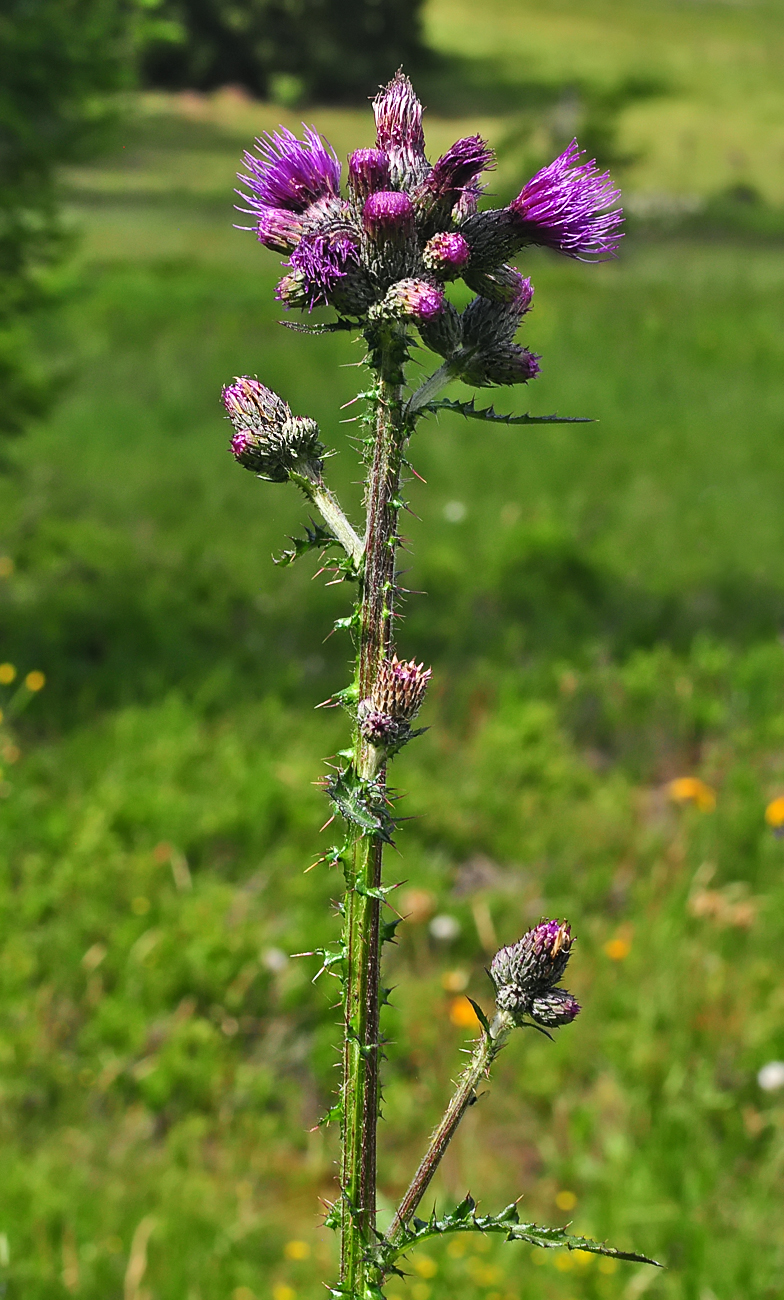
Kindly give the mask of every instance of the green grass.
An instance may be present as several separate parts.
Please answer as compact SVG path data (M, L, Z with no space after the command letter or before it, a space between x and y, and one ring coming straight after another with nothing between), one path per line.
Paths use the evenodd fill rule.
M518 1034L446 1160L436 1189L440 1204L472 1191L490 1211L523 1194L522 1213L657 1255L666 1272L602 1267L517 1246L428 1247L389 1296L476 1300L775 1300L784 1285L784 1095L758 1089L759 1066L784 1056L781 967L784 846L764 823L765 804L784 792L782 358L783 253L776 245L636 239L615 265L592 269L537 255L529 264L538 292L525 339L543 358L543 375L529 389L497 397L499 408L596 415L592 426L494 430L449 416L421 425L411 459L428 484L409 483L412 589L399 645L435 666L423 737L405 751L395 770L409 816L389 863L410 919L391 955L381 1188L387 1213L404 1186L471 1036L454 1004L462 989L489 1006L488 955L542 914L569 915L579 939L570 983L586 1009L555 1044ZM271 297L277 261L234 230L225 198L241 143L274 111L223 97L214 103L149 101L115 158L71 178L74 208L87 233L67 314L42 339L70 374L55 416L17 445L0 488L3 548L15 566L0 588L4 660L46 673L47 685L15 719L14 684L6 688L0 838L3 1178L0 1182L0 1263L10 1299L315 1300L334 1268L334 1242L319 1221L319 1197L334 1197L335 1136L312 1130L336 1083L334 988L312 983L315 959L285 960L334 936L338 880L323 868L302 874L330 839L317 781L347 732L344 715L312 707L345 682L346 640L327 634L349 593L313 580L313 563L280 570L269 561L305 516L295 493L243 475L226 454L219 386L237 372L257 373L320 425L338 451L329 473L355 510L357 469L340 407L359 386L358 348L343 336L305 339L279 327ZM530 42L548 78L628 72L656 22L658 59L680 60L693 104L720 95L721 49L773 49L777 10L759 5L571 5L537 11L498 4L475 11L432 6L430 24L443 49L518 62ZM311 114L344 151L368 139L367 115L335 110ZM716 791L715 811L673 804L666 783L697 775ZM451 946L434 942L426 924L434 912L454 915L461 929ZM435 148L476 125L441 110ZM736 68L734 101L751 122L757 112ZM488 109L485 121L501 136L506 118Z

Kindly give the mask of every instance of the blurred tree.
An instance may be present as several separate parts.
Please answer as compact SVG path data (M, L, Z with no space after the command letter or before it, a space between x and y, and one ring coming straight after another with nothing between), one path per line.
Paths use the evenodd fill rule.
M51 295L46 272L62 255L66 242L57 203L57 168L84 157L96 148L113 114L110 95L128 82L132 65L133 39L140 11L131 0L3 0L0 9L0 433L19 433L30 417L45 409L52 389L51 377L35 364L25 318Z
M349 100L371 94L404 62L408 71L422 63L424 50L421 32L422 0L162 0L158 13L181 30L182 40L172 43L167 32L147 45L143 55L143 68L148 83L160 87L206 89L228 84L241 84L251 93L292 106L307 98Z

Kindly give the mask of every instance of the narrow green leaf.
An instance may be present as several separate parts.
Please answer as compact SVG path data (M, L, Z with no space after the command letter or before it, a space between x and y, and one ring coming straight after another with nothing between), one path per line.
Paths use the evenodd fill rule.
M451 411L462 415L467 418L508 425L539 424L561 424L594 422L591 417L561 417L556 414L541 416L534 416L529 414L515 415L497 413L492 406L485 408L476 408L473 398L469 401L441 399L428 403L422 408L422 412Z
M496 1233L504 1236L506 1240L519 1240L544 1249L580 1250L617 1259L662 1267L657 1261L636 1252L621 1251L611 1246L569 1233L565 1227L544 1227L531 1223L520 1223L516 1204L508 1206L497 1215L477 1215L474 1200L469 1196L453 1210L439 1219L434 1213L428 1222L415 1218L411 1220L404 1238L395 1244L385 1241L376 1253L379 1265L384 1273L390 1271L396 1259L419 1242L432 1237L458 1232Z
M472 1007L483 1029L484 1029L488 1036L490 1035L490 1024L484 1012L477 1002L469 997L467 999Z
M311 527L305 526L306 538L290 538L293 544L293 549L283 551L280 556L272 558L275 564L281 566L288 566L303 555L314 549L322 550L330 545L339 544L337 539L325 528L320 524L311 520Z

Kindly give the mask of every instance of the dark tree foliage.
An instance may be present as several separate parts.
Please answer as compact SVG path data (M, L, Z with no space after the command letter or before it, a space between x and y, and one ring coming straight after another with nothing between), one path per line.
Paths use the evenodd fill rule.
M143 64L148 83L159 87L206 89L237 83L259 97L345 101L369 95L403 63L409 71L422 61L421 12L424 0L164 0L156 12L179 26L183 39L151 42L144 53Z
M25 316L47 299L46 271L61 255L65 242L57 210L57 168L86 156L96 145L110 117L107 95L125 83L130 65L131 8L116 0L2 0L0 7L0 433L16 433L46 407L51 383L31 362L29 342L23 326Z

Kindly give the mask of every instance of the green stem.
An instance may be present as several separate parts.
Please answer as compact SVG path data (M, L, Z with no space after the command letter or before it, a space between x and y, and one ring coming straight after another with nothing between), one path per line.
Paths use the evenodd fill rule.
M336 497L319 476L305 467L300 475L293 475L306 496L320 512L326 523L345 551L358 568L364 553L364 544L356 533L342 509Z
M367 1272L366 1249L374 1237L376 1214L376 1139L379 1087L380 903L366 891L381 885L383 842L377 837L356 835L347 868L344 938L346 965L341 1186L343 1195L341 1259L341 1281L351 1296L364 1297ZM405 334L389 328L369 341L378 375L373 455L366 486L367 519L358 640L357 681L359 701L370 695L381 661L392 653L398 508L403 448L407 434L403 413L402 363L405 357ZM376 774L376 752L356 731L355 758L358 777L385 782L385 769Z
M506 1044L513 1027L513 1020L508 1013L499 1011L491 1024L489 1034L485 1031L459 1081L444 1115L431 1137L428 1148L397 1211L386 1236L388 1242L398 1244L405 1238L406 1228L424 1195L459 1124L468 1108L476 1099L476 1089L482 1078L487 1077L492 1062Z

